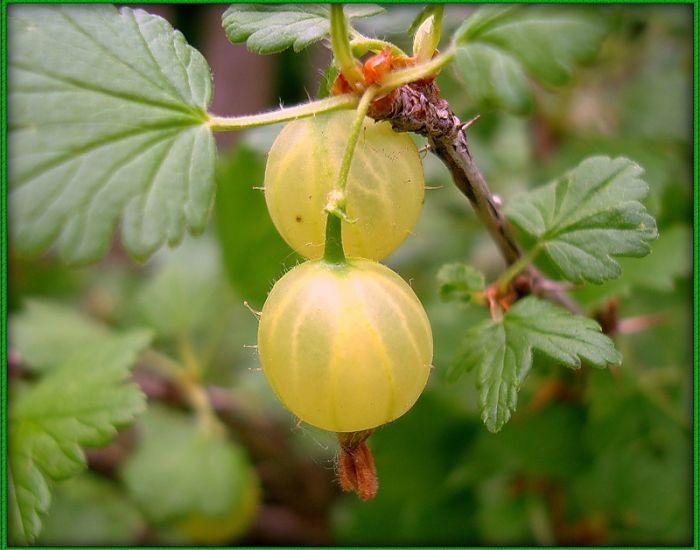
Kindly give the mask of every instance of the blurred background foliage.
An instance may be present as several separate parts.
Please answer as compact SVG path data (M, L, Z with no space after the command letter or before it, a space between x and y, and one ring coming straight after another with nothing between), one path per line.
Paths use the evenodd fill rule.
M65 316L79 311L91 323L101 322L117 330L151 327L158 351L196 363L211 390L214 404L221 402L227 432L214 431L202 442L193 417L149 373L147 356L133 374L156 404L106 448L89 450L90 472L59 484L39 542L44 544L227 543L251 544L496 545L520 544L685 545L691 542L691 402L691 229L692 207L691 132L692 10L690 6L606 6L612 29L596 61L562 90L535 89L535 110L525 118L477 110L449 67L437 79L443 92L462 119L482 115L468 132L473 151L493 190L506 202L519 191L549 181L593 153L627 156L643 165L651 190L647 205L658 220L660 236L648 258L624 260L622 279L574 290L576 298L612 331L625 359L622 368L572 372L553 365L536 368L527 379L516 414L499 434L488 433L479 420L473 374L449 385L443 377L466 329L484 314L477 309L441 303L435 274L445 262L468 261L492 277L502 269L501 258L466 201L452 185L447 171L430 154L424 159L428 190L424 210L413 235L385 262L407 279L427 308L435 336L434 374L417 405L401 419L378 430L370 439L380 478L379 495L368 504L338 492L332 464L336 448L333 436L298 423L273 397L258 367L255 349L256 317L244 304L259 310L276 277L300 261L275 232L265 208L262 186L266 152L280 127L271 127L222 137L215 216L206 235L188 239L175 250L163 250L143 266L127 258L116 241L109 256L90 268L67 269L48 256L31 261L9 254L10 364L13 386L22 386L24 358L14 350L30 300L63 307ZM214 112L234 115L301 101L314 95L329 56L323 47L261 58L227 42L218 22L225 5L144 6L168 18L209 60L215 76ZM409 47L406 31L419 7L395 5L382 15L357 22L360 29ZM444 36L448 36L474 6L447 5ZM59 331L69 320L59 315L46 331Z

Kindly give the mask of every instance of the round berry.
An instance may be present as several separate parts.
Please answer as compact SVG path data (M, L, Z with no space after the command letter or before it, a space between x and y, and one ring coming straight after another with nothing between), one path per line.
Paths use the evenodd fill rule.
M410 409L425 387L431 367L433 348L431 328L426 313L412 289L400 276L381 264L363 259L353 259L344 264L332 264L321 260L306 262L289 271L275 284L263 308L258 331L258 349L263 370L274 391L283 404L302 420L319 428L337 432L349 432L369 429L393 421Z
M407 134L394 132L389 123L366 118L353 156L346 187L346 212L355 223L342 222L342 233L346 255L378 260L392 253L409 235L418 219L424 198L424 181L422 165L416 146ZM276 228L291 247L306 258L317 259L323 255L326 218L325 208L329 192L335 188L341 162L355 115L355 111L345 110L297 120L287 124L278 136L269 153L265 175L265 196L269 212Z

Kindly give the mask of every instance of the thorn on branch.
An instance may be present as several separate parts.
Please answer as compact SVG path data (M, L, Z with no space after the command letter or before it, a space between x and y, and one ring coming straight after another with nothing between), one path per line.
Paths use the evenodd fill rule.
M463 133L473 124L478 120L479 120L481 115L477 113L474 117L467 121L462 124L461 124L460 128Z

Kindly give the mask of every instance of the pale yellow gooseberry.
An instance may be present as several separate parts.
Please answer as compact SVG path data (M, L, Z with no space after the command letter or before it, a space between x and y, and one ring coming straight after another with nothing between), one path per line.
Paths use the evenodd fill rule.
M355 223L342 222L342 234L346 255L378 260L390 254L408 237L418 219L424 198L424 180L422 164L416 146L407 134L394 132L388 122L375 122L369 118L365 118L351 164L346 187L346 212ZM336 185L339 169L355 114L351 109L297 120L289 123L282 129L269 152L265 175L265 197L273 223L290 246L306 258L317 259L323 255L326 218L325 208L329 193Z
M289 410L302 420L316 427L337 432L349 432L369 429L395 420L411 408L425 387L431 367L433 349L432 334L427 315L412 289L400 276L381 264L363 259L351 259L347 263L335 264L320 260L303 263L287 273L275 284L263 308L258 331L258 347L262 368L276 395Z

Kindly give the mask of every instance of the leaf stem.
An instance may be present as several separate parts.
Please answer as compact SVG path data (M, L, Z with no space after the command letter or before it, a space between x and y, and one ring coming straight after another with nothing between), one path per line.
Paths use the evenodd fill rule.
M375 88L368 88L363 94L357 107L356 114L346 146L342 160L336 185L336 189L344 191L346 186L349 172L352 160L362 126L370 105L377 92Z
M517 260L510 264L507 268L498 278L495 283L500 292L505 292L513 280L525 269L531 264L538 255L541 249L538 243L532 248L521 255Z
M358 62L354 56L349 39L349 31L342 4L331 4L330 28L331 32L331 42L333 54L341 73L353 88L359 89L363 82L363 78L358 66Z
M353 108L358 102L358 97L354 94L343 94L286 108L281 108L277 110L259 114L234 117L223 117L210 115L206 125L216 131L238 130L270 124L311 116L317 114L336 110Z
M360 100L344 152L334 190L329 193L328 202L325 209L328 214L326 229L326 237L324 259L329 262L336 263L345 263L345 257L342 244L341 220L348 221L345 209L345 189L353 157L365 117L376 92L376 88L367 88Z
M282 122L315 115L320 113L352 108L359 104L358 94L342 94L298 105L264 113L231 117L209 115L206 125L215 131L225 131L238 130ZM400 86L435 74L440 68L453 60L454 56L454 47L450 47L448 50L427 62L389 73L379 87L374 89L373 97L384 94ZM345 43L349 45L346 34Z
M143 356L143 360L146 365L157 371L175 386L180 394L196 414L201 429L206 432L222 429L222 425L218 419L205 388L200 383L197 375L191 370L192 366L185 366L164 354L150 348Z
M186 369L187 374L194 379L199 379L203 372L203 368L194 349L189 333L185 330L182 330L178 339L178 350L180 358Z

